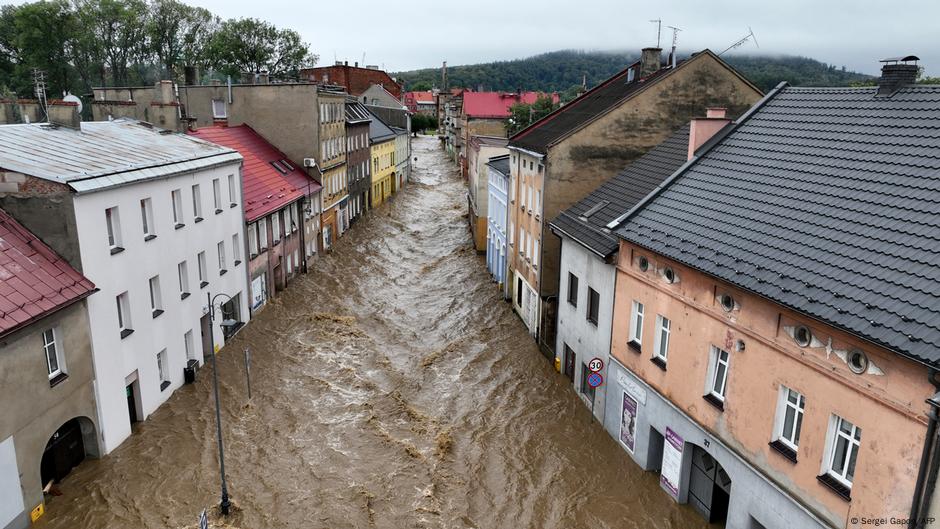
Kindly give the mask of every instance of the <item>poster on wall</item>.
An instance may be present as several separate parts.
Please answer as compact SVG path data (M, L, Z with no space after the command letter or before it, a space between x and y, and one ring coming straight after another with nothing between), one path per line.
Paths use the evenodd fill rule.
M676 499L678 499L679 493L679 484L681 476L683 443L683 439L668 427L666 429L661 472L661 483L670 493Z
M266 287L265 282L266 276L263 274L253 280L251 284L252 298L252 309L256 309L264 303L266 299L265 296Z
M629 452L633 453L635 445L636 422L637 410L637 402L624 391L623 395L622 414L620 430L620 441Z

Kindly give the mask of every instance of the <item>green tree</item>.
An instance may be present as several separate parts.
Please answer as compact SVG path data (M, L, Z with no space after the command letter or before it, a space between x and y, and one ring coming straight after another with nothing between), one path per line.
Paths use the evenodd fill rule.
M427 91L431 91L432 87L431 83L426 81L419 81L408 86L408 90L416 92Z
M210 65L229 75L236 75L246 72L255 72L266 71L275 76L295 75L300 68L314 65L319 57L309 52L309 45L303 42L299 34L292 30L280 30L273 25L261 20L250 18L226 20L210 39L207 50L210 61Z
M2 39L13 42L5 45L14 47L16 65L15 70L16 80L11 87L22 93L32 93L31 69L38 68L45 72L47 83L47 95L54 97L71 88L74 71L68 60L70 45L76 27L74 14L65 0L53 0L20 5L12 14L14 36L10 34L9 27L2 30L7 36ZM5 8L4 13L4 26L11 15Z
M220 24L220 19L204 8L193 7L176 0L154 0L150 6L151 13L147 26L147 34L152 51L156 56L164 73L172 79L178 76L183 65L204 66L206 44Z
M533 104L522 103L518 103L510 107L510 116L507 129L510 135L514 134L518 132L549 114L559 108L559 104L553 102L553 98L545 96L539 96Z
M87 67L96 67L102 70L98 77L117 86L126 86L130 80L129 73L132 64L148 60L150 54L146 30L149 23L150 13L148 6L143 0L79 0L76 4L76 13L82 29L83 36L77 39L82 59L90 63Z

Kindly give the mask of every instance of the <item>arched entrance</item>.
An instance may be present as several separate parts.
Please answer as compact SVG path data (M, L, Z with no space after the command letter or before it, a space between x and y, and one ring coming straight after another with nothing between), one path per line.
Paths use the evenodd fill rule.
M91 420L85 417L77 417L68 421L52 434L44 450L40 465L41 483L43 487L52 482L57 483L63 479L70 471L84 460L86 456L98 457L95 427Z
M731 488L731 479L719 463L703 449L696 445L692 445L693 449L689 488L688 502L711 523L724 523L727 517Z

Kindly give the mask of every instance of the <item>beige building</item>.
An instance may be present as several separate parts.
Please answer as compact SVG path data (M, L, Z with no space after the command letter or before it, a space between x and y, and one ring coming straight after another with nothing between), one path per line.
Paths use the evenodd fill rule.
M725 107L731 117L739 116L762 96L760 90L707 49L675 65L662 64L659 49L644 49L641 60L509 139L511 170L509 221L510 237L509 278L513 283L513 304L547 355L554 357L560 240L549 232L548 221L582 198L629 163L663 141L673 131L696 116L704 115L708 107Z
M319 125L320 149L319 166L322 173L323 196L322 215L322 241L324 250L329 250L339 236L349 228L349 216L348 205L349 199L346 161L347 147L345 123L345 108L347 94L340 90L325 90L320 86L319 99L320 114Z
M474 246L477 252L485 254L487 247L487 237L489 184L487 164L492 158L508 154L506 147L507 141L506 137L475 136L470 139L468 154L468 203L469 223Z

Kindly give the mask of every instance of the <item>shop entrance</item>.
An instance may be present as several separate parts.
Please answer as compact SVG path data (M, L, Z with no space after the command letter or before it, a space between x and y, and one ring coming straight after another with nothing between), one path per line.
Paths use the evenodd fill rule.
M697 511L711 523L724 523L727 517L731 487L731 479L717 461L703 449L693 444L693 449L688 501Z

